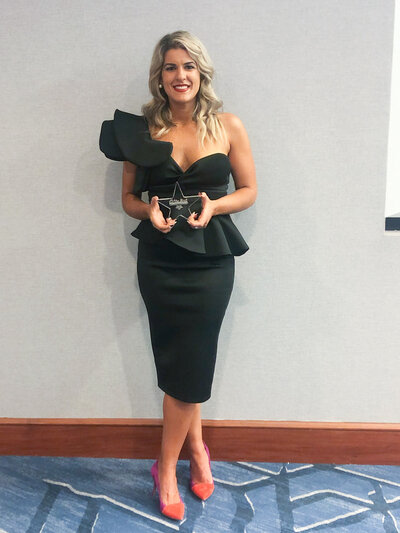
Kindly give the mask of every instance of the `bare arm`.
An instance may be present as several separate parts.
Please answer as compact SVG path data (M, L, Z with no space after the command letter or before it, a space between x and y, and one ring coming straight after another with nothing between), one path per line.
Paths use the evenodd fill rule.
M236 189L234 192L213 201L213 215L234 213L248 208L255 202L257 194L256 171L249 140L245 127L238 117L230 113L224 113L224 125L228 135L230 143L229 157Z
M124 161L123 164L122 189L122 205L125 212L132 217L141 220L150 218L150 204L141 200L141 196L137 196L131 192L134 186L137 166L129 161Z
M129 161L124 161L123 164L122 189L122 205L125 212L130 216L139 220L150 219L153 226L160 231L164 233L168 233L176 222L170 218L165 219L159 207L157 196L153 196L150 204L141 200L141 193L140 197L130 192L133 190L135 181L137 166Z

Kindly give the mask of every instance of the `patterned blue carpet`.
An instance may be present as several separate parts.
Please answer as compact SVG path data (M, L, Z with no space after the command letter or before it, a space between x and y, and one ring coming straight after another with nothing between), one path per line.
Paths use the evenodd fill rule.
M398 533L400 529L400 466L227 462L211 461L215 491L205 503L200 500L189 490L189 461L179 460L177 470L178 486L186 508L184 519L180 522L169 519L159 512L157 493L152 497L153 482L150 473L153 460L73 458L26 456L1 456L0 461L0 533L126 533L169 532L176 531L188 533L215 533L231 531L241 533L337 532L344 533Z

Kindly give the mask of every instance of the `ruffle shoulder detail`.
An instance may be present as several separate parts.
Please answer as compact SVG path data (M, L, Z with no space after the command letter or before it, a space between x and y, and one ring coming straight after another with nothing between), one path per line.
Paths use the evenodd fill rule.
M102 122L99 140L99 147L106 157L112 160L119 161L129 161L133 163L138 167L136 175L134 189L132 192L136 194L148 190L148 180L146 168L159 165L169 158L173 150L173 146L171 142L154 140L151 137L147 121L143 115L137 115L116 109L113 120L106 120Z

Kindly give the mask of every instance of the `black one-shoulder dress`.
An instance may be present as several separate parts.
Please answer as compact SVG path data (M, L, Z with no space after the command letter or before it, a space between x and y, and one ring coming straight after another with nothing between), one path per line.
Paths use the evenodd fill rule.
M206 228L194 229L188 224L184 215L178 217L175 225L170 232L165 234L157 230L148 219L141 221L131 235L138 239L137 271L139 288L147 310L151 340L159 388L174 398L186 402L200 403L210 399L215 367L219 333L233 288L235 271L235 257L243 254L250 249L228 214L212 216ZM110 159L120 161L128 160L138 165L133 193L138 195L148 190L149 200L156 195L160 199L173 197L184 201L189 196L190 211L201 213L201 200L195 202L195 195L204 190L211 199L217 199L227 194L231 168L228 156L219 152L203 157L195 162L184 172L171 156L173 146L171 142L152 140L145 117L117 110L114 114L114 119L102 122L99 144L101 151ZM166 216L170 213L164 206L160 206Z

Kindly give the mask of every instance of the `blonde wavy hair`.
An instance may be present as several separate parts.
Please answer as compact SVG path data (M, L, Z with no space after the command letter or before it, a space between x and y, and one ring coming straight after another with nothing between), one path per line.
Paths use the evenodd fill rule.
M200 86L196 97L196 101L192 116L197 125L198 138L202 147L206 138L217 142L227 139L225 129L217 115L217 111L222 107L223 103L216 95L212 86L212 81L215 71L207 50L198 38L186 31L176 31L162 37L155 47L151 62L149 74L149 88L153 97L151 101L143 105L141 110L148 123L152 135L156 139L164 135L174 126L167 96L163 88L159 89L159 84L162 80L161 75L165 54L169 49L180 48L186 50L196 64L200 74Z

